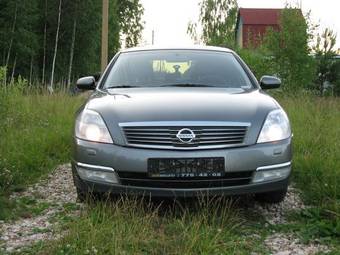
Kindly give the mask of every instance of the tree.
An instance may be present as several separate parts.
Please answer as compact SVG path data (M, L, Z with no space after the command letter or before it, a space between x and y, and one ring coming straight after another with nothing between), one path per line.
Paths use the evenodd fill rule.
M41 81L44 86L45 83L45 79L46 61L46 46L47 28L47 19L48 15L47 14L48 2L49 1L45 0L45 4L44 9L45 10L44 15L44 28L43 45L43 55L42 72L42 76Z
M17 22L18 6L18 1L15 1L15 10L14 12L12 26L10 36L10 41L7 54L5 66L8 66L11 53L13 42L15 35L16 26Z
M53 59L52 65L51 78L50 84L48 88L50 93L53 93L54 89L53 88L54 82L54 78L55 66L57 54L59 38L60 25L61 19L62 4L62 0L59 0L58 22L57 25L56 34L54 50Z
M331 71L334 75L335 76L334 89L334 95L339 96L340 96L340 59L338 59L334 61L334 65L332 65L332 71Z
M336 55L336 48L335 50L336 42L336 36L333 31L327 28L323 31L321 35L319 34L317 38L317 42L314 48L317 65L317 70L316 85L320 95L323 95L325 82L327 81L331 83L335 83L339 77L338 77L336 61L333 59Z
M74 5L74 13L73 18L74 16L73 25L72 35L71 42L70 53L69 68L68 73L67 86L69 87L71 83L72 70L73 64L74 54L74 50L76 37L76 33L78 16L78 0L75 0L73 1Z
M222 46L232 48L235 46L235 30L238 8L237 0L202 0L200 3L200 12L199 19L198 23L194 23L190 22L187 30L189 35L196 41L201 41L208 45ZM198 28L200 25L202 28L202 32L200 36L199 35Z
M32 56L34 56L37 51L38 44L36 34L34 30L38 21L37 16L37 5L35 1L31 2L27 0L17 1L19 0L14 0L10 1L0 1L0 36L1 34L0 46L1 50L0 55L3 60L3 65L7 66L8 74L17 72L21 72L23 76L29 77L31 70Z
M310 55L311 51L309 47L309 43L312 38L312 34L313 28L310 23L309 13L305 18L300 9L294 8L288 6L281 12L280 25L280 31L269 30L265 38L265 46L273 58L275 65L276 73L281 77L285 85L283 89L294 90L309 86L313 82L314 69L313 60Z
M144 11L143 7L138 0L131 1L127 0L125 1L118 1L119 4L118 11L120 14L120 23L121 31L125 36L124 41L125 39L125 47L131 47L136 46L139 42L141 38L142 32L144 28L144 23L142 22L142 18Z
M39 80L43 85L47 80L50 89L57 82L64 84L71 84L74 77L96 73L100 70L100 47L102 7L101 1L85 0L59 1L53 0L0 0L0 66L7 66L7 80L21 76L30 80L32 84ZM134 46L138 44L143 26L142 18L143 8L139 0L110 0L109 39L109 57L111 57L120 49L121 45Z

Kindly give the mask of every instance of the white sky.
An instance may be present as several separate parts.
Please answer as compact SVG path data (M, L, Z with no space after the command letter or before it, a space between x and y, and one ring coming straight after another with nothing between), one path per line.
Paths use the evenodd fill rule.
M193 42L187 34L187 26L190 21L197 21L199 14L199 9L198 4L201 0L140 0L145 9L144 20L146 22L143 34L143 44L151 44L152 30L155 30L155 44L160 45L174 45L193 44ZM340 48L340 0L302 0L302 8L304 13L311 10L312 14L313 22L320 25L321 28L329 27L335 31L338 35L337 47ZM284 7L286 0L238 0L239 6L247 8L280 8ZM288 0L288 2L293 4L300 3L300 0Z

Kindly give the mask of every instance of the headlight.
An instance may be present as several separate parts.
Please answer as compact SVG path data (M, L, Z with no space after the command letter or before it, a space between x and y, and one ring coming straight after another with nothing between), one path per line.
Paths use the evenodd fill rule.
M282 109L277 109L279 110L274 110L269 113L262 128L260 135L259 135L257 143L263 143L277 141L286 139L290 137L291 135L291 130L289 120L286 114Z
M108 143L112 144L114 142L113 141L107 128L102 118L97 112L90 110L85 110L77 117L75 129L75 136L81 139L90 141L104 143Z

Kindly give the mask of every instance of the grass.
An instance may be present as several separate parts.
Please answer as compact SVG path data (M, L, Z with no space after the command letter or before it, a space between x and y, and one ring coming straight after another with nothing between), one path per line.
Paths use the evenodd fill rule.
M1 200L3 207L1 210L3 219L10 220L14 220L18 218L30 218L35 216L40 215L47 209L52 205L50 203L42 202L38 202L35 198L31 197L22 197L18 198L15 200L10 200L3 195Z
M280 102L288 112L291 121L294 134L294 179L299 185L304 193L306 200L310 203L321 205L329 204L334 210L339 209L336 205L340 198L340 107L340 102L339 98L329 98L307 97L301 96L297 97L283 98Z
M70 148L72 133L73 119L76 110L85 99L74 97L59 93L52 95L33 93L24 96L20 90L12 89L6 93L0 89L0 194L0 203L5 206L0 206L0 220L10 217L10 210L16 206L7 199L10 192L23 190L28 184L33 183L43 176L47 175L54 167L63 162L69 162L70 158Z
M292 125L294 133L294 171L293 180L302 191L303 197L306 203L315 207L305 211L300 217L302 222L313 221L313 225L318 225L319 229L325 228L325 231L315 231L310 228L310 224L303 225L318 237L324 237L329 236L340 237L340 102L339 98L321 98L305 95L301 95L294 97L290 97L280 98L279 101L288 112ZM334 229L329 231L326 229Z
M60 240L38 244L27 250L28 254L104 254L237 254L247 254L257 250L261 255L267 253L262 243L269 230L263 226L263 220L256 217L251 218L226 201L200 201L197 206L177 205L170 209L166 209L133 199L123 199L115 202L99 203L90 207L78 218L69 219L64 215L59 215L67 235ZM294 134L294 167L293 180L303 193L303 198L310 208L292 214L287 225L269 227L279 231L293 233L305 241L317 238L321 242L332 245L340 251L340 189L340 98L321 98L305 94L298 94L290 97L279 95L275 96L288 113L291 121ZM0 95L0 194L0 219L14 219L22 216L23 211L30 210L32 214L39 214L46 205L36 205L31 201L9 201L8 196L11 192L24 189L27 185L48 174L56 165L69 161L72 127L75 111L85 99L62 94L50 95L32 94L26 95L17 92L5 95Z
M83 216L68 225L68 234L60 240L46 244L39 248L38 253L43 254L51 253L56 254L174 254L248 254L252 251L265 252L260 234L257 238L248 235L250 226L246 224L240 213L229 201L220 198L195 200L188 202L174 204L170 202L163 203L145 201L135 198L121 198L114 202L102 202L89 207Z

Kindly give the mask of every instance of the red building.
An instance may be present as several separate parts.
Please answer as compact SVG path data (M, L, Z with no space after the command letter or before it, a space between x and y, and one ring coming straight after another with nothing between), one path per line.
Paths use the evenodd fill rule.
M237 45L241 48L256 47L260 45L267 30L271 28L277 31L280 29L280 16L282 9L260 9L244 8L240 8L238 14L236 30L236 39Z

